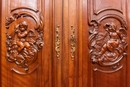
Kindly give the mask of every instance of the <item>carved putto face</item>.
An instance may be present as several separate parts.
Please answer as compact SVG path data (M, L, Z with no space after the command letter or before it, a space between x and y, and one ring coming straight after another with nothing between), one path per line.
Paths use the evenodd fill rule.
M27 22L25 21L24 21L19 24L19 28L22 32L23 31L27 30L28 26Z

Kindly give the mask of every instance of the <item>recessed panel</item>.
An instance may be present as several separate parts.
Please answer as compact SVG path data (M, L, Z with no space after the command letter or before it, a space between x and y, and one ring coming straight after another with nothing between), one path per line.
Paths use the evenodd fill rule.
M106 10L110 9L114 9L118 11L122 12L122 0L93 0L95 5L94 6L94 13L98 14L99 13Z
M34 10L37 10L38 8L38 6L37 5L39 0L21 0L23 1L19 0L10 0L10 2L16 2L14 3L10 3L10 6L11 10L18 8L25 7L26 8L30 8ZM17 3L17 4L16 5L16 3Z

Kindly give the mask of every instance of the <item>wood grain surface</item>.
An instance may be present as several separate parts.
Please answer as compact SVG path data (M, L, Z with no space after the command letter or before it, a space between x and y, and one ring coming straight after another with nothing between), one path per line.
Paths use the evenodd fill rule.
M0 52L0 87L130 87L130 68L129 70L130 62L130 49L129 45L130 41L130 5L130 0L0 0L0 7L0 42L1 40L0 47L1 51Z

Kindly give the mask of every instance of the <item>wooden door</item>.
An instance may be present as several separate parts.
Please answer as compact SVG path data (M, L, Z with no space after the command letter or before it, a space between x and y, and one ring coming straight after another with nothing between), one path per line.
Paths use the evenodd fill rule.
M52 87L52 83L51 78L52 80L51 69L52 47L52 1L50 0L1 0L1 87Z
M130 6L129 5L130 1L128 0L83 0L83 13L82 17L83 22L82 27L83 35L82 33L83 46L82 44L83 66L83 87L130 87L129 80L130 82L129 71L129 57L130 59L129 52L129 34L129 10Z
M130 9L129 8L130 0L0 0L1 7L0 12L1 12L0 17L1 22L0 23L1 27L0 34L1 35L0 40L1 41L0 45L1 53L0 59L1 81L1 87L130 87L129 66L130 65L129 58L129 53L130 49L128 45L130 41L129 40L129 24L130 20L129 13Z
M79 28L78 23L79 8L78 6L80 1L76 0L55 0L53 3L53 23L53 49L52 69L52 73L53 77L52 82L53 86L51 87L78 87L78 38L78 30Z

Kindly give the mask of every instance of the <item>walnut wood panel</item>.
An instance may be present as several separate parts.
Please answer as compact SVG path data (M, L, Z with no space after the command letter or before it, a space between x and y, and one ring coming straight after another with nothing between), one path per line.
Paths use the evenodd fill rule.
M2 0L0 2L0 13L1 11L0 16L0 26L2 26L2 15L1 17L2 13L1 15L2 11ZM2 79L1 81L2 75L0 70L0 84L3 84L2 83ZM0 28L0 40L1 42L2 37L1 30ZM0 66L1 64L1 60L2 56L0 56ZM1 45L3 44L0 43L0 50L2 48ZM0 55L2 55L2 52L0 51ZM0 69L1 71L1 66ZM1 86L2 85L0 85L0 86Z
M6 19L6 46L7 50L6 59L10 62L11 62L15 63L18 67L23 68L24 68L25 72L26 75L26 73L30 73L37 68L33 68L33 70L32 71L29 69L29 65L33 63L34 62L35 62L37 56L37 52L40 51L40 50L44 44L43 39L43 23L42 21L43 17L41 16L40 15L38 19L33 17L35 15L23 12L19 12L21 13L12 13L14 14L10 17ZM34 20L38 20L40 21L36 21L34 25L36 26L30 27L30 26L34 24L28 25L29 22L25 19L23 18L25 17L30 17L34 19ZM10 29L11 24L14 24L12 23L22 18L24 20L17 22L19 23L15 25L17 26L12 26L14 27L13 32L8 32L12 29ZM24 73L24 72L18 70L14 68L12 68L13 71L20 74ZM37 13L36 16L38 15ZM21 9L23 9L22 7ZM29 72L30 70L31 72Z
M126 70L127 56L127 47L128 45L127 40L128 34L127 30L128 30L126 18L126 1L118 0L109 1L107 0L98 0L100 1L92 0L88 0L88 2L87 2L84 0L85 5L83 5L83 28L86 28L86 30L83 30L85 34L83 34L83 38L88 37L88 38L83 40L83 59L87 58L86 61L87 61L85 66L87 66L83 68L88 70L90 71L86 71L88 77L87 81L83 76L84 82L84 83L90 87L108 87L106 86L112 87L116 87L114 86L121 87L126 87L126 82L123 80L126 80ZM117 48L114 45L114 48L111 44L112 47L111 52L108 46L109 40L111 40L112 36L111 37L112 34L117 35L118 38L114 41L119 40L120 44L117 45ZM112 60L106 59L103 58L108 58L110 57L109 53L113 53L112 49L116 48L116 49L121 48L119 47L123 47L123 49L119 49L120 52L118 52L119 56L118 57L113 55L111 56ZM113 33L110 34L111 31L108 31L107 30L110 26L114 29ZM116 2L116 8L115 6L112 2ZM119 35L115 32L119 31L120 35ZM108 36L110 37L109 39L105 41L105 38L106 40ZM95 53L99 54L94 57ZM100 58L103 59L101 64ZM94 32L97 36L93 36ZM123 38L122 40L123 37L125 42L123 42L122 42ZM98 52L96 51L99 47L99 51ZM99 61L97 62L95 61L99 59ZM101 39L101 37L104 37L104 40L103 38ZM114 61L114 58L118 58L116 59ZM102 46L101 48L100 50L100 46ZM94 30L98 29L97 30L97 31ZM106 35L106 37L103 36ZM124 43L126 44L124 45L123 43ZM88 46L88 47L86 46L87 44ZM84 61L83 65L85 63ZM88 83L88 84L85 83L89 82ZM108 25L109 27L106 26ZM85 53L86 50L86 55ZM106 34L107 31L107 35ZM105 50L104 48L105 46ZM103 56L102 54L103 52ZM113 66L114 64L114 68Z
M1 83L1 87L130 87L130 76L129 72L130 58L130 47L128 46L130 42L130 36L129 31L130 25L130 6L129 8L130 0L1 0L1 6L0 23L1 27L0 36L1 34L0 40L1 58L0 63L1 77L0 81ZM17 48L18 54L24 54L23 49L25 49L26 54L28 53L30 55L24 55L23 59L18 60L17 52L15 52L15 55L12 55L12 46L9 46L15 43ZM26 62L28 60L27 56L33 58ZM31 40L31 41L24 40L24 38ZM40 41L35 40L40 38ZM21 38L24 42L26 43L21 42ZM34 37L28 37L29 35ZM16 41L12 41L13 38ZM41 44L39 48L38 46Z
M69 87L69 57L68 59L69 54L68 56L69 52L69 49L68 51L69 47L69 43L68 40L69 42L68 38L68 34L69 30L68 32L69 28L68 20L69 14L68 10L69 8L69 0L64 0L63 3L63 7L64 5L63 10L63 19L64 17L63 22L63 26L64 24L63 29L65 30L67 30L63 32L64 41L63 46L64 51L62 52L65 53L61 55L63 55L62 59L63 57L62 62L62 74L61 72L62 78L62 86L60 87ZM67 57L66 55L67 55L68 55Z
M25 7L23 8L27 8L30 9L30 8L34 10L35 11L41 10L41 0L35 0L31 1L33 0L27 0L29 1L23 0L22 2L18 0L9 0L8 3L10 7L10 9L9 7L10 11L12 11L16 9L16 8L19 9ZM15 3L11 3L11 2L15 2ZM18 4L15 4L16 2ZM39 7L40 7L40 8L39 9Z
M52 45L52 31L51 33L52 25L52 6L51 1L47 0L45 3L45 0L27 0L29 1L23 0L2 0L2 9L1 14L2 12L1 18L2 16L1 25L2 23L1 30L1 38L2 36L1 42L3 42L1 45L1 71L1 76L2 82L1 87L47 87L52 85L52 80L51 82L52 77L51 70L51 56L48 55L51 55L52 48L50 48ZM12 40L16 41L17 46L18 44L18 49L19 54L23 55L23 49L26 50L26 57L24 56L25 60L18 58L21 60L17 60L18 56L15 60L16 51L14 57L11 53L12 45L11 47L9 46L15 42L12 43ZM37 37L42 40L47 40L44 43L47 47L43 47L38 51L37 46L33 46L41 41L36 40ZM21 42L20 39L22 40L29 38L27 39L35 42L31 44L26 40L25 43ZM34 59L33 60L26 62L27 56L31 58L28 59ZM29 46L30 52L24 48L29 48L27 47ZM6 52L10 55L7 55L9 57L6 57ZM30 54L28 55L28 53L32 53L32 57ZM43 29L43 24L46 25ZM41 46L42 44L43 46L43 41L42 42ZM5 50L8 48L8 51ZM48 37L48 33L50 33L49 35ZM43 34L45 34L45 38L44 36ZM34 50L31 48L35 48ZM36 50L37 48L37 52L36 54ZM14 62L14 65L13 63L9 62ZM44 33L43 31L44 28ZM6 45L7 42L7 47Z
M79 28L78 23L79 23L78 20L78 8L79 10L78 5L79 5L77 0L63 0L63 34L62 32L63 36L63 48L62 53L63 51L62 56L63 54L62 61L62 86L60 87L78 87L78 26ZM72 36L71 36L73 34L75 39L74 43L75 43L74 47L75 45L75 50L73 54L74 58L72 58L72 54L71 50L72 46L71 44L72 44L71 40ZM75 33L72 32L72 28L74 28L75 32Z
M123 0L117 0L119 1L115 0L112 1L108 0L97 0L99 1L95 0L90 0L93 1L93 10L94 14L98 14L104 11L108 10L112 9L110 10L115 10L121 12L122 14L122 6L123 2L122 4ZM115 4L116 2L116 6Z
M78 58L77 54L78 48L78 33L77 35L78 31L78 22L79 24L78 19L78 4L77 6L78 2L77 0L69 0L68 4L69 2L69 6L68 13L69 11L68 21L69 19L68 28L69 30L68 31L69 45L69 57L68 55L69 59L69 87L74 87L78 86L78 78L77 80L78 76ZM74 57L73 59L71 56L71 46L72 48L71 44L71 40L72 28L74 28L74 35L75 43L74 41L75 47L75 52L73 53Z
M89 53L87 52L89 52L88 48L87 44L88 46L88 38L84 38L84 37L88 37L89 36L88 33L89 35L88 31L89 33L88 28L88 20L87 20L89 8L88 10L87 7L89 2L87 1L86 3L86 0L82 0L84 1L81 3L83 3L82 8L82 27L81 31L82 29L81 34L82 38L81 41L82 43L81 48L81 52L82 58L81 56L82 60L82 87L87 87L85 86L89 87L93 87L92 82L93 77L91 72L93 71L91 69L92 65L89 57Z
M128 53L127 57L128 55L127 59L127 63L126 68L127 66L126 76L127 74L126 79L126 85L127 83L126 87L130 87L130 83L129 85L130 81L130 72L129 74L130 70L129 71L130 66L129 68L130 62L130 46L128 46ZM129 10L130 12L130 6L129 8L130 1L128 0L126 2L126 17L127 21L128 33L127 31L128 35L130 35L130 23L129 25L130 21L130 15ZM128 36L127 39L129 45L130 43L130 37Z
M77 41L78 39L77 48L77 55L78 59L77 57L78 63L77 61L78 65L77 67L78 67L77 79L78 83L77 81L77 87L83 87L83 77L87 76L86 75L86 72L83 76L83 71L85 71L83 68L83 61L82 48L83 44L82 46L82 38L83 40L82 36L83 32L82 34L83 29L82 24L83 23L82 18L82 12L83 4L83 0L78 0L77 2L77 6L78 14L77 12L78 22L78 28L77 26L78 30L76 31L78 31L77 35L78 33L78 37Z
M53 2L53 28L52 26L53 32L53 43L52 41L53 47L53 51L52 64L52 68L53 66L52 71L53 74L52 79L53 77L52 81L53 85L52 83L52 87L61 87L61 70L62 66L61 68L62 53L62 42L63 38L62 31L63 30L62 27L63 27L62 22L62 6L63 8L62 2L63 4L62 0L56 0L54 1ZM58 33L57 31L58 28ZM58 46L58 50L57 48ZM58 55L60 56L57 56Z
M127 43L126 38L127 40L127 29L126 22L124 16L126 15L121 15L120 12L116 13L111 13L111 11L115 10L115 11L119 10L118 8L117 10L113 9L109 9L110 7L108 9L109 13L108 15L107 10L96 15L92 14L87 15L90 17L90 26L92 26L89 30L90 35L89 36L89 42L90 56L93 63L97 63L97 60L100 66L107 66L114 65L120 62L122 58L124 58L127 53L125 52L128 44ZM88 10L88 13L91 13L92 7L89 12ZM91 7L93 3L89 2L92 4L88 5ZM95 69L95 71L97 70L99 69ZM115 49L116 49L115 52L114 49ZM117 53L116 50L118 51ZM111 46L110 44L111 42ZM110 62L111 60L111 64ZM113 64L112 62L113 60ZM101 63L102 61L102 65ZM100 69L99 71L101 71ZM114 53L116 54L113 54ZM116 59L113 59L114 58ZM110 63L107 63L108 62Z
M36 68L34 66L33 70L29 70L29 65L35 61L37 57L37 52L41 50L38 49L41 49L44 43L43 40L43 28L44 26L43 21L43 17L42 13L38 11L37 13L30 8L31 9L27 9L25 5L24 7L16 8L11 11L10 11L9 7L7 7L8 11L7 9L8 13L9 11L11 12L11 16L6 16L6 46L7 50L6 54L6 58L9 62L13 62L20 68L24 68L25 72L26 73L24 74L33 72ZM18 69L14 68L12 68L13 71L19 74L23 74L25 73L21 70L20 72ZM8 4L9 0L7 2ZM27 72L30 71L32 72ZM37 64L36 66L38 66ZM23 10L25 11L22 11ZM33 25L35 26L32 26ZM12 28L13 27L15 28Z

